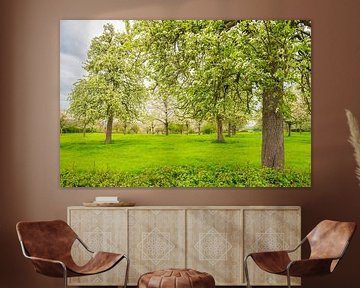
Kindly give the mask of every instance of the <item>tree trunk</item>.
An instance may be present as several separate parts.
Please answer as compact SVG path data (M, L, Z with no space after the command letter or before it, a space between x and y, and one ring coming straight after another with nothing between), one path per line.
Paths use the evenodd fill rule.
M284 133L283 129L284 123L282 114L279 109L281 96L280 87L275 87L264 92L263 99L262 118L263 122L262 139L262 166L267 167L279 169L283 169L284 163Z
M232 126L230 122L228 124L228 137L231 137L231 132Z
M169 134L169 124L167 120L166 119L164 124L165 128L165 135L168 136Z
M169 134L169 119L168 104L167 102L164 103L165 109L165 118L163 122L164 124L165 131L165 135L168 136Z
M111 144L112 142L112 136L113 120L113 115L110 115L107 122L106 133L105 145L106 144Z
M232 127L232 135L235 136L237 131L235 123Z
M86 124L84 124L82 131L83 137L87 136L86 135Z
M291 134L291 122L286 123L288 124L288 135L290 138Z
M221 115L217 115L216 117L217 131L217 142L218 142L222 143L226 141L224 141L223 130L223 124L222 122L223 120Z
M151 122L151 134L155 134L155 127L154 122Z
M198 121L198 135L201 135L201 121Z

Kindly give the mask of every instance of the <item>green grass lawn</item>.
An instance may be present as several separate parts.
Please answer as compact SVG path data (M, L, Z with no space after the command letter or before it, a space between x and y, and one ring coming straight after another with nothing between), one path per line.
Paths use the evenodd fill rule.
M159 169L159 167L204 167L208 166L225 167L246 167L261 168L261 133L251 132L244 132L232 137L225 137L226 143L215 143L216 135L182 135L176 134L167 136L163 135L113 134L113 144L107 145L103 144L105 134L99 133L89 133L84 137L80 134L61 134L60 139L60 171L104 171L118 173L127 173L127 175L137 175L148 169ZM291 137L285 137L285 169L305 173L310 180L311 154L311 133L292 133Z

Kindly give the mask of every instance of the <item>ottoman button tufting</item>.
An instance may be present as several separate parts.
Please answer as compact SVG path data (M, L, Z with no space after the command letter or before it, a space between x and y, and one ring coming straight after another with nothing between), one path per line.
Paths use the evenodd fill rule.
M138 288L197 288L215 288L215 281L212 275L205 272L201 272L191 269L168 269L145 273L141 275L138 281Z

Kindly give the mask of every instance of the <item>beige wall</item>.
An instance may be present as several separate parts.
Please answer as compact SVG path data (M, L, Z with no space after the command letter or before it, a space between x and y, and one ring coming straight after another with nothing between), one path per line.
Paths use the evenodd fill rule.
M94 189L59 189L59 19L65 19L206 18L244 18L248 19L273 18L311 19L313 26L313 160L312 189L106 189L106 195L118 195L121 199L134 201L139 205L302 205L303 235L318 221L325 218L344 220L354 220L360 223L360 189L354 175L355 165L350 145L347 141L348 131L345 119L344 108L350 108L360 119L360 2L356 0L300 1L278 0L173 0L62 0L2 0L0 6L0 47L1 51L0 120L1 141L0 184L1 214L0 219L0 287L61 287L62 281L49 279L33 273L31 265L22 258L15 233L15 223L20 220L31 220L61 218L65 219L67 206L80 204L91 199L101 191ZM356 234L348 253L334 275L328 277L303 280L303 287L342 287L343 280L347 287L358 287L358 261L360 254L360 237Z

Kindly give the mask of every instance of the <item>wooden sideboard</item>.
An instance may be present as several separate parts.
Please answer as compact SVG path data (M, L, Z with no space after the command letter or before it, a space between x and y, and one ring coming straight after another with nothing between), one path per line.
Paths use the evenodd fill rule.
M136 285L140 275L146 272L167 268L182 268L186 267L210 273L214 276L217 285L246 285L243 270L243 257L251 252L294 248L301 241L301 208L297 206L164 206L107 207L91 208L81 207L68 207L68 223L91 249L124 253L130 257L129 285ZM92 276L70 278L69 285L122 285L126 263L121 263L117 267L105 273ZM286 285L286 277L265 273L255 266L253 262L249 261L250 280L253 285ZM88 260L88 254L75 242L72 252L74 259L81 264ZM294 285L300 285L300 280L296 277L292 281ZM300 249L294 254L294 258L300 258Z

